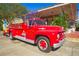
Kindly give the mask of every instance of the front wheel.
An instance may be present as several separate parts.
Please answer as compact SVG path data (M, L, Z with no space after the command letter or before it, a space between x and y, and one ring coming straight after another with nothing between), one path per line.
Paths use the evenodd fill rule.
M40 36L42 37L37 38L37 45L40 51L42 51L46 53L50 52L51 50L49 39L46 37Z

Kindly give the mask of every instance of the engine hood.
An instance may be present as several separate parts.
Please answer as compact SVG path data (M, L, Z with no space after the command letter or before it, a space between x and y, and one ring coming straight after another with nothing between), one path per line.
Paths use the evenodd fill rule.
M50 31L59 32L64 31L63 27L59 26L55 26L45 25L41 25L36 27L40 30L45 30L43 31L47 30Z

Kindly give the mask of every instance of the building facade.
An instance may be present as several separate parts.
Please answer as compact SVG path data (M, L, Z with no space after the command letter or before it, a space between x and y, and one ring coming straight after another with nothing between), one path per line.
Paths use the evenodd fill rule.
M51 21L55 20L54 19L54 17L65 14L67 14L68 18L67 19L70 25L73 25L74 24L76 19L77 19L77 11L76 4L74 3L65 3L61 4L61 3L50 7L39 10L38 10L35 12L31 12L25 15L28 16L29 15L31 17L38 17L42 18L46 20L48 24L52 22Z

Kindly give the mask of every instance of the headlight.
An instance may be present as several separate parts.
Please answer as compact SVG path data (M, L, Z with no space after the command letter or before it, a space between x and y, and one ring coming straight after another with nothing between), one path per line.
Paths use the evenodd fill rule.
M57 39L61 38L60 37L59 33L58 35L57 33Z
M62 30L64 30L64 27L62 27Z

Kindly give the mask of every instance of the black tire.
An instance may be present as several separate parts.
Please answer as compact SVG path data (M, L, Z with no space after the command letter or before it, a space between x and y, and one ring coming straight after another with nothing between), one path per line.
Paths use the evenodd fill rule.
M10 40L14 40L14 39L11 32L10 32L9 36Z
M52 47L52 51L56 51L61 47L56 48Z
M50 43L47 37L41 36L37 38L37 45L40 51L47 53L51 51ZM46 48L44 49L41 48L40 43L41 41L45 41L46 45Z

